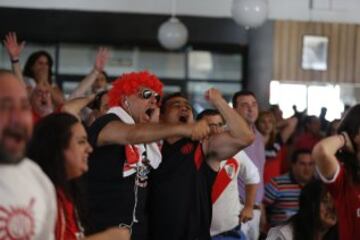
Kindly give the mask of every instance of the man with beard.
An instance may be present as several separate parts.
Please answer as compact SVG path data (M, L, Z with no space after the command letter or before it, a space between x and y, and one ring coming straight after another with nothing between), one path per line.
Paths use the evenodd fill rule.
M32 119L31 108L25 87L21 83L12 73L5 70L0 70L0 197L0 239L54 239L54 230L56 215L56 206L54 189L50 181L36 164L30 160L24 157L25 148L32 131Z
M187 137L178 136L165 138L162 147L163 162L156 171L152 173L150 180L151 187L149 205L150 216L149 222L150 240L164 240L168 239L175 240L210 240L211 207L211 191L214 180L220 167L220 160L230 158L253 141L253 135L243 118L234 111L223 98L218 90L211 89L206 92L205 98L221 113L227 123L227 131L212 134L202 141L195 141ZM161 108L161 122L186 125L194 122L192 108L187 99L179 93L175 93L164 98Z
M94 149L89 159L89 171L86 176L90 219L91 232L98 232L113 226L128 226L132 231L132 239L147 240L147 215L145 207L147 201L148 177L151 170L158 168L162 159L158 144L153 142L170 137L190 137L197 140L205 137L210 131L206 122L183 124L158 124L159 112L158 102L162 91L162 84L156 76L145 71L124 74L115 81L108 95L109 99L108 103L110 108L107 113L96 120L89 128L89 141Z

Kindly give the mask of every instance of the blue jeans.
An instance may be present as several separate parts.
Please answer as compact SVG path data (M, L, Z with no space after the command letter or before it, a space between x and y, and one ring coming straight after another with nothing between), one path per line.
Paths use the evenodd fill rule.
M245 235L241 230L240 226L235 227L235 228L223 233L221 233L212 237L212 240L247 240L246 236Z

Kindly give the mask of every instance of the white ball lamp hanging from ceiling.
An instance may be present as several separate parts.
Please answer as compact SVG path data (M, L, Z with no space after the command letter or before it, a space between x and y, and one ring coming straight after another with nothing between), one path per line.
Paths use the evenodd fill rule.
M188 39L188 31L186 27L179 19L175 17L176 1L177 0L172 0L172 15L170 19L160 25L158 32L158 39L161 45L165 48L169 50L175 50L180 48L184 46L186 43Z
M233 0L232 4L231 13L233 18L237 24L246 28L246 29L259 27L260 26L266 21L268 14L268 5L267 0Z

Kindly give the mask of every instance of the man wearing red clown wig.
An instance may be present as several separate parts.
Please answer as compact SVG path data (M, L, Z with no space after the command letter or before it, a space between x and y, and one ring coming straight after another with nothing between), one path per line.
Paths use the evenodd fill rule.
M147 213L145 209L148 187L148 176L151 170L158 168L162 158L159 147L156 142L162 139L172 137L189 137L195 140L204 139L209 133L209 128L206 122L183 124L175 124L159 123L159 102L163 86L159 79L147 71L124 74L116 80L108 94L110 108L106 114L95 121L89 128L89 140L94 149L89 159L89 171L86 177L89 214L89 225L92 234L114 226L128 226L132 232L132 239L147 240Z

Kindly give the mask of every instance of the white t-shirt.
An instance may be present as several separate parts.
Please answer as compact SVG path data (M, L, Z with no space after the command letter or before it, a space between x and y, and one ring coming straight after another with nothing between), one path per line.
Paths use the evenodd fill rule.
M293 228L291 224L287 224L285 225L281 225L271 228L268 233L266 240L293 240Z
M51 182L37 164L28 159L24 159L19 164L0 164L0 239L20 239L43 240L50 240L54 239L55 226L57 210L56 205L56 197L54 188Z
M211 236L213 236L230 230L239 225L239 215L243 207L244 206L240 203L239 196L238 185L237 180L238 176L242 176L245 184L256 184L260 182L260 178L258 169L244 151L239 151L233 158L239 166L236 172L234 172L235 167L232 165L235 163L230 163L227 161L222 161L220 167L220 171L225 168L228 175L231 179L231 182L228 184L219 197L213 204L212 221L210 230Z

